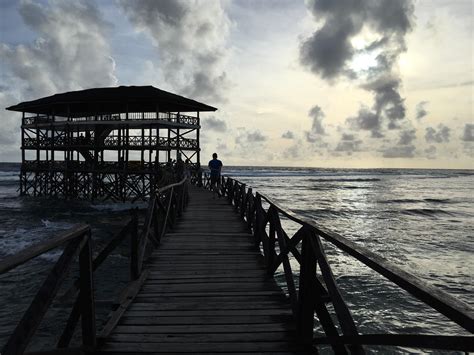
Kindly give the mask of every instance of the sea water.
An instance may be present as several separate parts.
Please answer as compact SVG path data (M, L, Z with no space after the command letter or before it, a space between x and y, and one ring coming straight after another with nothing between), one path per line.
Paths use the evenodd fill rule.
M474 170L356 169L281 168L269 167L225 167L223 173L239 180L290 210L367 248L444 291L474 306L472 276L473 272ZM117 232L129 214L130 204L99 203L19 196L19 164L0 164L0 259L13 254L25 247L42 241L78 223L91 223L95 246L100 247ZM361 333L383 333L466 334L463 330L356 260L327 243L323 243L337 281ZM0 308L0 344L4 343L61 251L55 249L0 277L0 303L9 306ZM96 277L101 288L96 296L100 304L106 304L117 295L115 290L120 289L128 279L127 259L128 248L125 244L101 268ZM51 343L50 334L61 328L70 308L60 302L49 312L34 343L43 345ZM296 224L283 220L283 225L290 236L299 228ZM284 289L284 278L281 269L276 276ZM105 306L99 321L104 319L108 310ZM298 268L296 260L290 260L294 269Z

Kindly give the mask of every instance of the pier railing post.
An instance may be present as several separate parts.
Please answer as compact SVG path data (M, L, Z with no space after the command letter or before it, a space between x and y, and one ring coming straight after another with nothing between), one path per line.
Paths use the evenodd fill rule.
M138 263L138 218L137 209L132 209L131 213L132 215L132 222L130 226L130 248L131 246L130 255L130 278L132 281L138 279L139 276Z
M86 242L79 254L80 274L80 290L81 320L83 345L89 348L92 348L96 346L96 328L95 309L92 262L91 239L90 229L85 236Z
M255 199L255 223L253 232L254 234L254 242L256 246L259 246L261 241L262 241L261 232L260 230L263 217L262 214L261 198L257 191Z
M316 275L316 257L314 253L309 239L311 236L309 231L305 232L303 237L301 251L301 262L299 280L298 311L297 322L297 332L300 336L300 339L303 344L311 344L313 337L314 317L314 313L316 305L316 300L315 296L316 292L316 283L315 279Z
M252 188L248 188L247 193L247 199L246 197L247 202L246 207L246 219L247 225L249 230L251 230L254 225L254 208L253 210L254 204L254 198L252 192Z

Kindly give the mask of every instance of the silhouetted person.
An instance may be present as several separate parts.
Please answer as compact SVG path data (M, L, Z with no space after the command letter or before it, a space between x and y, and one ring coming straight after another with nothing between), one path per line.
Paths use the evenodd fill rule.
M176 173L177 181L179 181L183 178L184 174L184 163L179 156L176 162L175 169Z
M192 178L191 177L191 163L189 159L186 159L184 166L184 177L188 179Z
M221 170L223 165L221 161L217 159L217 153L213 153L212 158L213 156L213 159L209 161L208 166L210 170L211 186L212 191L213 189L213 198L215 198L215 196L216 192L219 198L220 196L219 190L220 180Z

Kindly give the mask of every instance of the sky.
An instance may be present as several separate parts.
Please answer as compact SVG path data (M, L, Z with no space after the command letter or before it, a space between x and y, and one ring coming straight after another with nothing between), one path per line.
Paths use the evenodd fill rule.
M20 161L20 114L3 109L17 103L71 90L124 85L152 85L217 107L218 111L202 115L201 144L203 161L215 151L226 165L250 165L354 168L474 168L474 81L473 0L467 0L180 0L70 0L0 0L0 162Z

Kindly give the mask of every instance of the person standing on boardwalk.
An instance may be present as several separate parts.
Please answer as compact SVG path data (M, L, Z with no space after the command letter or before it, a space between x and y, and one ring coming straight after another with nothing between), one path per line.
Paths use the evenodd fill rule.
M209 161L208 166L210 170L211 186L212 191L213 189L213 198L216 198L215 197L216 192L219 198L220 194L218 189L220 184L220 180L221 170L223 165L221 161L217 159L217 153L213 153L213 156L212 154L213 159Z

